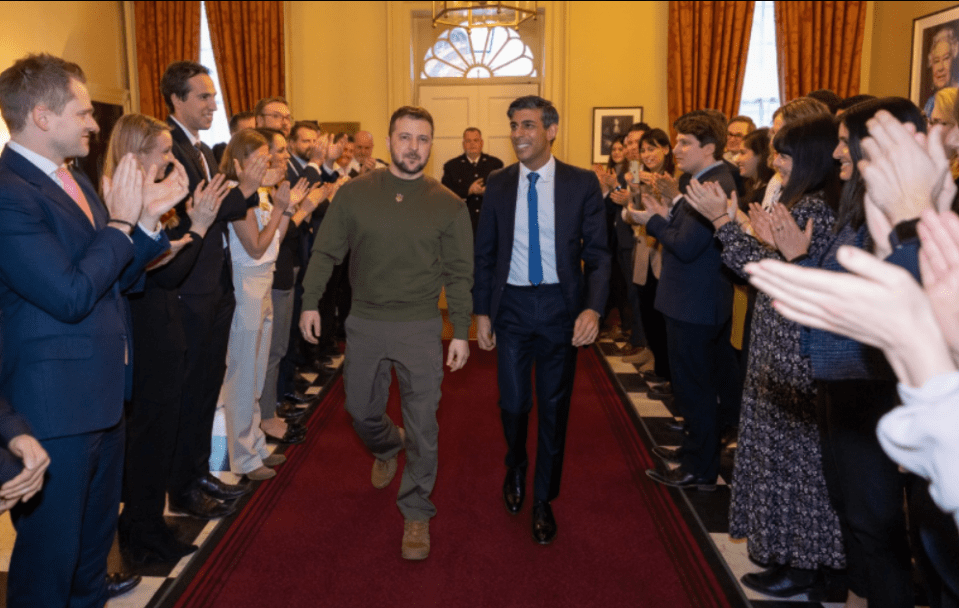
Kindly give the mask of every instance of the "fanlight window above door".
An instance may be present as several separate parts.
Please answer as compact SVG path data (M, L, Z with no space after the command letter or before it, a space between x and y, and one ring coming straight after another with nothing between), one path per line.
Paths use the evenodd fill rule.
M503 77L537 77L536 63L532 51L515 30L505 27L479 28L469 31L461 26L444 31L424 55L421 78L480 78Z

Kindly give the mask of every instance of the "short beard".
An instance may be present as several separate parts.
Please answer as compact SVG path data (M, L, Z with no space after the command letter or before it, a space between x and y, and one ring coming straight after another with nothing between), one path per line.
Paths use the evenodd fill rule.
M394 166L402 173L409 176L414 176L422 172L426 165L428 160L428 157L420 164L411 170L405 167L402 161L403 159L397 156L391 148L391 159Z

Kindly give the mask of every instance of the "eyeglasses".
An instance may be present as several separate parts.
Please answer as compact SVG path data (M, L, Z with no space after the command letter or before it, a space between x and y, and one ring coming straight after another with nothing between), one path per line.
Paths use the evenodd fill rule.
M293 119L291 114L283 114L276 112L262 113L261 116L268 117L285 122L292 122Z

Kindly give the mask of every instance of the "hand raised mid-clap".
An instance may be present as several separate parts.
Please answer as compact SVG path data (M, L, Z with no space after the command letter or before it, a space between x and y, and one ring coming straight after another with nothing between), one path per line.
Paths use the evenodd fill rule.
M131 153L124 156L118 164L111 179L105 176L103 178L102 187L104 202L109 212L110 218L133 226L138 222L143 208L143 194L144 175L135 156Z

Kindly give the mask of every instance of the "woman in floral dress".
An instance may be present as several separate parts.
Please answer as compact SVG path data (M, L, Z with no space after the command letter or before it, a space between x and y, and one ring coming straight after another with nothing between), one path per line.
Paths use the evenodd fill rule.
M829 501L822 469L820 439L815 406L815 388L809 359L801 353L800 326L777 314L769 297L759 293L752 321L748 364L741 409L739 439L733 473L730 518L730 536L747 539L750 558L769 567L766 571L745 575L742 583L765 594L785 597L821 588L822 568L844 568L845 560L838 518ZM757 218L752 227L760 239L748 235L735 220L735 207L712 188L692 183L686 199L716 227L726 266L745 277L744 265L767 257L794 261L803 256L818 257L831 240L838 190L836 165L831 155L837 143L837 128L831 116L805 118L784 126L774 139L775 165L784 181L780 201L770 214ZM775 239L786 213L806 232L793 243L780 243Z

